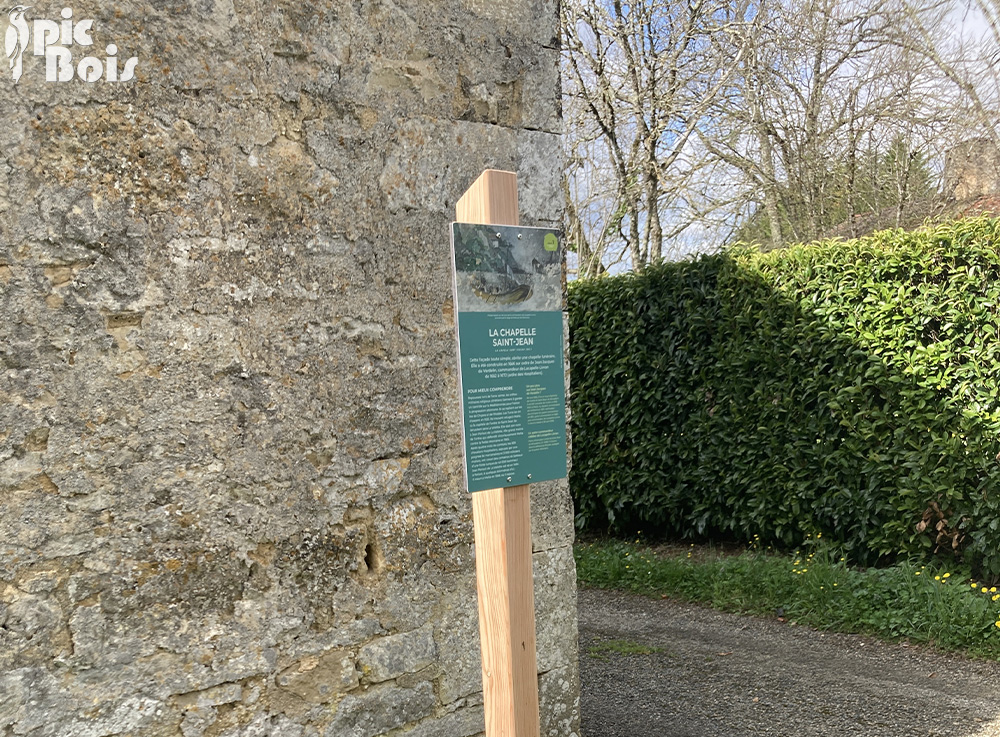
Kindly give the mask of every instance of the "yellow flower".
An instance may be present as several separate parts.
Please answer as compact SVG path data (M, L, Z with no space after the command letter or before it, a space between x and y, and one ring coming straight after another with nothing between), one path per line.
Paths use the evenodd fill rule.
M1000 628L1000 621L997 621L995 624L996 627Z
M916 571L915 574L917 576L921 575L921 571Z
M989 593L989 591L986 587L982 587L981 589L981 593Z
M949 577L950 577L951 574L949 573L944 573L943 576L945 579Z
M991 587L990 589L990 593L997 593L997 588L995 587Z
M938 575L933 578L937 581L940 581L941 579L940 575Z
M1000 594L996 594L991 597L992 602L993 601L995 601L1000 600Z
M969 585L971 585L971 588L975 589L977 586L978 585L974 582L973 582Z

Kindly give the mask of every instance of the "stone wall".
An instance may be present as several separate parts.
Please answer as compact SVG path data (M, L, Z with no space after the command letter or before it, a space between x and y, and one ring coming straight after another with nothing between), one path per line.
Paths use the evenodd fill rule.
M554 225L560 220L557 0L364 0L309 3L220 0L85 2L72 6L72 23L90 19L93 46L69 45L74 64L87 54L124 75L127 59L137 57L132 81L46 81L44 59L25 52L19 81L1 68L0 265L0 735L220 735L465 737L483 730L470 501L462 486L448 237L455 201L485 167L518 171L524 225ZM579 731L572 509L564 482L534 488L534 546L543 734L567 737ZM35 5L23 17L61 21L62 4Z

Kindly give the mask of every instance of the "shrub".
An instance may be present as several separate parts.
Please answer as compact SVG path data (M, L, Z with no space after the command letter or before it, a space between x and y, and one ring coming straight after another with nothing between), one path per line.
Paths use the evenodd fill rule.
M570 291L573 455L572 484L580 526L625 533L638 528L680 538L722 537L748 542L756 534L766 543L792 547L816 531L834 539L859 563L924 550L950 551L989 573L1000 573L1000 386L997 374L1000 316L1000 221L978 218L913 232L887 231L862 240L824 242L763 254L747 249L649 268L638 274L574 283Z

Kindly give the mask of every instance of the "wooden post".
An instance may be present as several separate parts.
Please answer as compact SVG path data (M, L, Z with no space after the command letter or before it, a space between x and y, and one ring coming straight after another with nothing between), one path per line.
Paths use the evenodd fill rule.
M540 730L538 695L530 517L530 484L476 492L472 494L474 524L486 737L538 737ZM519 225L516 173L487 169L456 204L456 221L501 225Z

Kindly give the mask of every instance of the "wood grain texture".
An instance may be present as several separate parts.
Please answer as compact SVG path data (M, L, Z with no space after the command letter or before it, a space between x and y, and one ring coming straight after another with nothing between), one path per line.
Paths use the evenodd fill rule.
M530 485L523 485L472 493L477 573L477 585L485 715L487 737L540 737L530 513ZM460 222L519 225L516 173L487 169L456 204L456 219Z
M517 184L517 175L512 172L497 170L485 170L456 203L456 221L460 222L505 225L519 225L519 218Z

